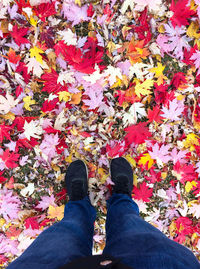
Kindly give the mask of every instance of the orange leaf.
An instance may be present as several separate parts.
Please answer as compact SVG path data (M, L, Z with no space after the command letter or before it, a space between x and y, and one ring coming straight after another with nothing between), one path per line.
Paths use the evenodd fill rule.
M55 207L51 205L49 205L48 216L48 218L52 219L53 217L53 219L56 218L59 220L61 220L63 218L64 214L64 205Z
M81 100L81 95L82 97L81 91L80 93L76 93L71 96L71 102L70 100L69 104L79 104Z
M11 48L9 48L8 57L9 61L15 64L22 58L18 55L16 55L15 51Z

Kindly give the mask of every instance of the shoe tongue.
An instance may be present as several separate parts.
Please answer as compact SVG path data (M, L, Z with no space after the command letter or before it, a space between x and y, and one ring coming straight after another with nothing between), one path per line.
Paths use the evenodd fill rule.
M72 182L83 181L83 179L79 177L77 177L73 179Z
M116 176L116 178L121 180L121 179L125 181L127 181L127 179L129 179L127 175L121 174L120 174Z

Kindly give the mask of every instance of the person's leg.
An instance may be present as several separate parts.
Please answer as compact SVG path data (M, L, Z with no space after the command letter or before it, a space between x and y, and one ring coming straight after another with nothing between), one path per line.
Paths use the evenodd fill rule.
M137 205L127 194L114 193L107 201L106 239L106 245L103 251L103 254L109 254L116 258L120 258L123 263L138 269L179 269L200 269L200 264L194 255L190 250L168 238L159 230L152 225L143 220L139 215L139 209Z
M65 205L64 218L59 222L53 225L42 232L24 252L23 254L10 264L7 268L10 269L57 269L61 266L71 261L76 258L85 256L92 255L92 250L94 227L94 222L96 218L96 209L92 205L88 195L84 199L75 201L70 201Z

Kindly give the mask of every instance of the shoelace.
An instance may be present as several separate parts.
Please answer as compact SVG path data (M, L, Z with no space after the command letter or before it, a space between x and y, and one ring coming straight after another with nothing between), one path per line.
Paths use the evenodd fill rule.
M74 200L78 200L82 199L84 195L83 190L83 182L79 180L75 180L71 182L71 195L73 199Z
M129 181L128 177L126 176L120 176L116 177L117 181L116 183L113 187L114 192L119 193L121 193L130 194Z

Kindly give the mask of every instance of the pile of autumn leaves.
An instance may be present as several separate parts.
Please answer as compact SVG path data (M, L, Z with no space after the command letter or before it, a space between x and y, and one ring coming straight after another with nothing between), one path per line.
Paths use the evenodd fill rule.
M66 1L62 4L58 1L16 1L16 6L4 0L0 15L5 17L1 27L1 39L8 43L11 37L13 47L8 50L5 43L1 66L2 85L0 100L0 109L2 113L0 129L0 142L3 146L0 150L0 226L3 232L0 236L0 264L5 265L22 252L41 232L43 228L63 218L66 191L64 187L56 193L50 186L44 196L40 197L31 210L20 210L27 201L32 202L38 190L37 179L40 175L36 169L45 168L48 180L54 179L55 175L59 180L63 179L59 167L65 167L73 160L71 152L77 137L81 137L82 149L78 154L86 159L88 155L92 158L98 153L101 157L98 170L107 189L112 189L106 171L108 164L106 159L121 156L125 156L134 168L134 179L133 198L138 204L141 212L146 219L176 241L189 247L197 254L200 249L200 184L199 180L200 168L200 113L199 98L200 86L200 34L199 27L200 13L199 0L181 0L159 9L160 0L123 1L122 8L119 0L108 4L83 4L79 1ZM94 128L92 133L86 128L81 130L75 129L74 124L68 124L66 118L73 118L76 110L85 115L97 115L99 122L105 120L113 139L105 143L106 134ZM18 182L17 176L27 164L34 169L25 178L27 182ZM93 138L96 134L100 136L104 145L97 153L94 149ZM84 22L88 23L85 34L78 37L77 29ZM39 93L43 101L38 105L35 93ZM102 246L100 230L95 240ZM94 177L94 167L90 164L90 170L89 177ZM39 112L39 116L31 116L32 111ZM119 124L117 128L111 127L117 120ZM59 28L65 18L67 24ZM160 213L159 208L165 208L164 213ZM9 83L13 86L13 90L9 91ZM74 118L80 123L82 118ZM56 32L61 36L56 39ZM5 16L7 10L10 18ZM58 13L61 20L57 21ZM25 86L30 82L31 87Z

